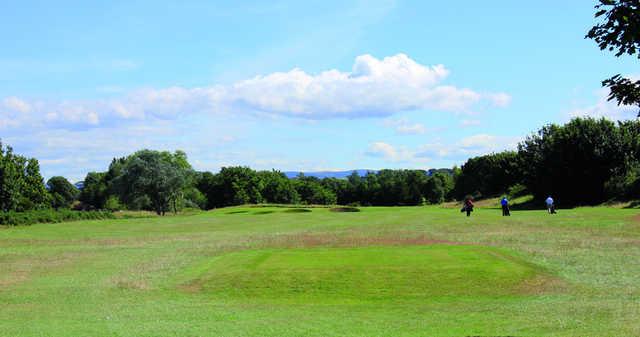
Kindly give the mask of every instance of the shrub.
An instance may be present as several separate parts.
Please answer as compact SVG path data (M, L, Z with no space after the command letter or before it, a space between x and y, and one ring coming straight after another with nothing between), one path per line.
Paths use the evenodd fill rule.
M12 211L0 213L0 225L12 226L25 225L29 225L39 223L54 223L70 221L106 219L114 218L114 216L111 212L105 211L76 211L65 209L56 210L48 209L43 210L38 210L23 212L18 212Z
M510 199L514 199L514 198L526 195L528 192L527 187L522 184L516 184L508 188L507 193L507 194Z
M105 201L104 208L110 211L118 211L123 209L123 207L119 200L117 196L109 196L107 200Z

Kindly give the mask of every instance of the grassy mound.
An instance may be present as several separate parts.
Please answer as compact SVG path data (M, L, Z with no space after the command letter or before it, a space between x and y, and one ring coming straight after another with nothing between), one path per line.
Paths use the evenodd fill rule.
M530 280L536 279L536 287L544 286L540 279L543 274L535 267L494 248L474 246L433 245L429 246L290 249L253 250L227 254L217 258L208 265L198 267L204 274L186 285L189 290L207 293L220 298L244 300L257 299L270 301L319 302L339 302L423 300L432 300L439 297L472 297L517 295L528 293Z

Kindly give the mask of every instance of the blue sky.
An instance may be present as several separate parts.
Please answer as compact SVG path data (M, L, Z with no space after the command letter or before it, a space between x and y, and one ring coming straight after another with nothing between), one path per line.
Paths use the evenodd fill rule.
M464 162L468 157L516 147L517 142L547 123L562 123L574 116L603 116L614 120L634 118L637 110L608 103L600 81L614 74L639 75L638 60L600 51L593 41L582 38L593 23L594 1L458 1L384 1L244 1L232 2L198 1L170 2L148 1L73 2L2 1L0 14L0 138L19 153L40 159L43 176L62 175L80 181L88 171L104 171L113 157L127 155L139 149L185 150L196 169L216 171L222 166L245 165L257 169L322 170L450 167Z

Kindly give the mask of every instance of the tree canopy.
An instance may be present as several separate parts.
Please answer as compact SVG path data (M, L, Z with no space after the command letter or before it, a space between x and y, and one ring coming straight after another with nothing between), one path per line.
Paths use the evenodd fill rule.
M601 50L606 50L614 52L617 58L625 54L632 55L637 55L640 48L640 0L599 0L599 2L595 7L596 11L595 18L599 18L603 20L591 28L585 37L592 39L597 43ZM631 105L640 106L640 80L634 80L624 77L620 74L616 74L610 78L603 81L602 85L610 89L609 100L616 100L618 104ZM640 110L638 114L640 117Z

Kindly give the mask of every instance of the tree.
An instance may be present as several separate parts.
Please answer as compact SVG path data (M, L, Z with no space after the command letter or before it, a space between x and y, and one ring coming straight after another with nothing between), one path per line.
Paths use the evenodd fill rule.
M207 201L204 209L211 209L223 206L224 202L220 194L220 185L218 178L220 177L210 172L203 172L199 174L195 183L196 188L205 196Z
M424 189L423 194L426 201L432 204L439 204L445 201L453 188L454 184L453 177L450 173L440 172L434 172L428 179L424 185Z
M40 173L38 161L32 158L28 159L22 156L15 154L10 146L4 147L0 141L0 210L5 211L25 211L38 208L48 207L49 196L45 188L42 177Z
M577 118L562 126L554 125L548 125L539 130L537 134L531 136L519 145L519 156L524 184L537 200L542 200L549 194L564 205L572 205L595 204L603 202L606 197L605 183L621 168L625 166L626 150L620 136L620 129L612 122L605 119Z
M294 204L299 203L300 199L298 194L292 182L288 179L284 173L275 170L273 171L264 171L256 173L261 181L262 188L260 192L261 196L263 197L265 202L283 204Z
M488 197L495 196L506 191L511 186L521 181L521 173L519 167L518 153L505 150L505 152L497 153L470 158L461 168L456 177L454 193L457 199L461 199L469 194Z
M52 205L55 209L62 208L68 208L76 199L80 193L78 189L65 178L61 176L54 176L47 181L47 185L52 199Z
M133 201L143 198L148 199L154 211L159 215L163 215L171 209L176 213L179 200L182 196L182 192L186 185L189 167L185 166L181 159L183 152L170 153L150 150L141 150L126 158L120 175L116 178L119 191L122 195L124 200Z
M596 10L595 17L605 19L591 28L585 37L592 39L598 44L601 50L615 51L615 56L618 57L624 54L633 55L637 54L640 48L640 0L599 0L600 3L595 6ZM610 89L609 100L616 100L618 104L631 105L640 106L640 81L635 81L621 76L623 75L617 74L610 78L603 81L602 85ZM640 118L640 110L638 115Z
M108 198L106 179L106 173L100 172L89 172L84 180L84 185L78 199L87 206L98 209L103 209Z
M294 185L302 203L307 204L314 204L327 205L336 204L337 200L336 194L328 188L322 185L320 179L313 177L301 174L294 179Z

